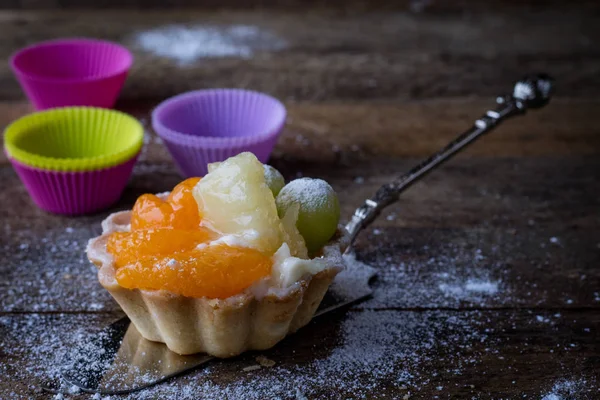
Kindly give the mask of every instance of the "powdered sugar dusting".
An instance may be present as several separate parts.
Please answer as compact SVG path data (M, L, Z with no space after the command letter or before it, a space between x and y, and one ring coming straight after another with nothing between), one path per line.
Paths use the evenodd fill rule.
M152 388L125 396L102 396L103 399L117 400L123 398L134 400L166 399L223 399L310 398L328 398L334 392L338 398L360 398L384 390L398 398L421 398L420 391L428 392L433 387L459 382L465 385L463 374L470 373L487 357L500 357L501 337L494 334L493 321L503 321L514 329L518 321L513 319L512 314L492 311L470 311L466 312L434 311L357 310L351 309L339 315L318 319L264 355L275 364L270 368L256 368L256 353L250 353L226 362L216 362L191 373ZM106 325L115 316L64 314L46 315L26 314L0 316L0 345L9 360L19 360L25 367L13 368L8 364L0 363L0 373L28 383L31 393L35 393L39 384L49 378L57 378L61 370L63 354L99 335L98 327ZM577 395L593 389L594 383L588 379L559 381L544 395L546 400L559 400L585 397ZM349 269L361 268L362 264L346 256ZM307 343L314 343L311 353L300 349ZM11 399L28 399L36 396L15 394ZM103 361L92 357L85 360L91 366ZM63 382L60 389L72 393L72 386ZM532 314L534 322L551 317ZM562 351L569 351L570 345L556 347ZM528 327L530 323L527 319L521 322ZM62 398L72 398L67 393Z
M498 291L499 282L486 280L473 279L469 279L465 282L456 284L440 283L438 287L445 297L452 297L459 300L468 299L466 298L474 299L475 297L479 297L483 299L486 295L492 295L497 293Z
M138 33L132 38L136 45L155 55L173 60L182 65L188 64L203 58L233 57L250 58L257 51L274 51L284 49L287 45L286 41L273 33L251 25L237 25L227 26L205 25L188 26L182 25L170 25Z
M391 383L399 394L419 391L431 378L426 364L441 357L438 349L449 346L459 349L488 339L473 321L479 319L478 312L459 317L440 312L410 312L399 314L393 311L349 312L340 324L338 333L331 329L338 323L316 322L306 334L315 335L320 331L325 332L324 340L339 342L328 353L323 346L315 351L311 360L296 360L292 348L302 344L301 333L289 339L294 342L288 347L268 355L277 364L270 368L255 368L256 362L252 354L226 363L216 363L173 381L127 396L128 399L196 399L201 392L203 399L238 399L293 398L299 391L308 398L319 398L334 389L342 396L365 396ZM19 372L17 378L37 385L47 377L57 377L60 371L60 359L69 348L81 345L88 334L97 335L95 330L86 328L88 316L42 316L28 315L23 319L16 317L0 317L0 327L8 329L13 333L2 340L2 345L27 360L30 366ZM474 354L462 359L451 355L448 363L454 365L452 373L460 375L462 363L478 363ZM75 334L67 335L67 326L72 323L82 326ZM62 390L67 391L72 387L63 383ZM101 361L89 358L90 365ZM223 377L235 376L234 381Z
M493 294L497 293L499 283L497 282L486 281L476 280L468 280L465 286L465 288L467 291L480 293Z
M542 400L559 400L582 399L592 398L584 395L584 393L591 393L592 391L588 381L585 379L571 380L573 379L563 379L556 382L552 387L551 391L543 395ZM598 394L597 390L595 394Z
M397 391L404 393L417 389L430 380L425 364L439 356L438 349L445 345L459 348L487 340L487 334L478 329L479 313L470 313L459 317L442 312L406 312L369 310L362 312L349 312L341 322L318 321L288 339L289 345L274 349L267 357L277 363L271 368L256 369L254 356L248 355L227 363L218 363L164 385L129 395L129 399L194 399L200 392L205 399L237 398L256 399L297 396L298 391L308 398L321 397L325 388L336 388L340 393L355 396L365 395L393 381ZM0 317L0 329L9 333L2 337L2 348L10 349L11 356L27 360L29 366L18 373L18 379L37 385L48 377L57 379L62 367L62 358L66 352L87 343L91 337L98 338L100 333L88 327L105 325L110 316L82 315L32 315ZM350 256L344 256L348 267L332 290L338 296L358 290L358 282L367 280L374 271ZM328 343L317 347L308 361L295 360L294 350L308 337L321 334ZM102 358L87 357L86 364L92 368L103 362ZM220 376L232 376L232 369L246 374L234 373L235 381L219 379ZM63 382L61 389L67 392L71 387ZM345 284L351 285L344 290L339 289ZM460 366L453 373L460 373Z
M437 244L435 254L427 244L420 247L413 246L401 249L403 253L399 256L384 248L367 256L367 260L379 271L374 286L383 290L375 290L373 298L363 305L368 308L397 306L402 307L423 307L427 308L446 307L458 307L462 305L483 306L498 304L511 304L518 300L513 297L512 289L504 278L509 271L506 267L503 259L499 259L483 250L451 243ZM373 232L373 237L381 237Z
M449 341L455 341L466 344L473 340L485 340L487 336L478 334L467 319L453 317L445 318L439 313L433 312L420 316L410 313L400 316L391 311L367 311L360 313L351 313L342 326L343 336L342 343L325 359L314 362L321 376L341 375L339 385L353 392L367 394L386 382L394 382L397 386L406 385L420 385L428 379L426 373L421 369L424 363L436 356L436 350L442 345L437 337L443 329L449 331L458 330L460 334L447 336ZM367 374L370 369L368 382L355 379ZM460 368L456 368L456 374L460 373ZM395 346L399 342L402 346Z
M40 312L68 310L72 311L81 310L85 311L114 310L119 308L97 281L97 269L89 263L84 251L88 239L93 235L92 230L100 231L99 223L90 228L86 222L80 220L67 228L60 224L54 228L46 230L41 238L32 237L31 232L27 230L13 232L0 252L0 264L11 267L5 269L6 273L0 279L0 286L2 281L18 283L7 285L6 290L0 290L0 309L4 311L19 311L23 310Z
M13 368L9 365L0 362L0 373L5 376L11 376L15 381L27 382L28 388L33 394L39 392L41 383L58 379L62 368L62 360L67 351L83 343L92 334L97 333L95 329L89 326L100 326L108 322L115 317L107 316L58 314L54 315L30 314L16 315L7 315L0 317L0 348L6 351L6 355L9 360L27 360L17 368ZM61 382L61 390L71 394L78 391L66 382ZM10 399L29 399L33 396L22 393L21 395L14 394ZM90 364L97 361L89 360Z
M337 208L337 195L330 185L325 181L320 179L304 178L300 178L289 182L280 193L277 199L279 204L289 204L295 202L299 202L303 210L307 211L322 210L331 210Z

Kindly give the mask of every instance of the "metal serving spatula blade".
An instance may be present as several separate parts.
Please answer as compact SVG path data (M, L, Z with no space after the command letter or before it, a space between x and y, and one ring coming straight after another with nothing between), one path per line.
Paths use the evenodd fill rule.
M200 366L215 359L204 354L181 356L169 351L164 344L144 340L127 318L122 318L90 338L88 342L76 348L67 356L63 376L66 381L84 391L105 394L121 394L143 389ZM346 227L350 238L349 252L356 236L378 216L382 209L396 201L402 192L444 162L510 117L524 114L528 110L542 107L548 103L553 91L553 80L545 75L527 76L516 83L511 94L497 99L498 108L486 112L484 116L476 120L473 127L459 136L445 147L394 181L381 187L374 196L357 209ZM372 294L369 281L377 271L364 264L350 262L348 268L337 276L315 316L316 317L364 299Z

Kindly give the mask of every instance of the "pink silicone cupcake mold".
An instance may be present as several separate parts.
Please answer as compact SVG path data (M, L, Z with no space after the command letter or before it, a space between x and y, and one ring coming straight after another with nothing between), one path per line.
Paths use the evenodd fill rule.
M37 110L57 107L78 105L111 108L114 104L125 81L133 60L132 54L121 45L106 41L91 39L62 39L43 42L22 49L13 55L10 60L11 67L24 92Z
M14 159L9 157L14 169L23 183L34 203L40 208L51 213L67 215L76 215L92 213L108 208L118 201L128 181L137 158L137 156L119 165L99 170L83 171L52 171L31 167L21 163Z
M182 174L186 176L204 176L207 172L207 164L221 161L245 151L253 152L262 163L267 162L285 123L286 109L280 101L263 93L239 89L209 89L189 92L167 99L156 107L152 114L152 125L157 134L162 138Z

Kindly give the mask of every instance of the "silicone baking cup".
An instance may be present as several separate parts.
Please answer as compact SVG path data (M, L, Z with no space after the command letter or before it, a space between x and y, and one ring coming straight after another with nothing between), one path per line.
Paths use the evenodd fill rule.
M34 202L42 209L54 213L71 215L95 212L110 206L118 200L128 180L143 143L143 129L140 123L134 118L118 111L86 107L68 107L34 113L18 119L6 128L4 138L4 148L15 170L24 184Z
M263 93L239 89L209 89L189 92L167 99L156 107L152 114L152 125L157 134L161 137L183 175L188 176L204 176L207 172L207 164L221 161L245 151L253 152L261 162L266 163L286 122L286 109L280 101Z
M13 55L10 60L11 68L24 91L37 110L67 106L91 106L109 108L113 106L125 81L133 60L132 54L124 47L112 42L90 39L62 39L43 42L24 48Z

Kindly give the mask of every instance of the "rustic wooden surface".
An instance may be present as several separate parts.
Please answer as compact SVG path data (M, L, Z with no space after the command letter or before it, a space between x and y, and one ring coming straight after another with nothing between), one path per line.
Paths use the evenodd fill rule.
M373 298L327 321L316 321L267 354L288 369L328 355L340 339L343 320L375 312L389 313L398 328L406 322L427 330L427 320L455 318L470 321L474 334L485 334L488 340L464 346L452 325L435 333L437 347L418 368L429 375L428 385L402 387L391 380L366 396L372 398L542 398L561 378L587 382L585 388L572 398L599 399L600 353L600 124L600 55L598 15L600 7L593 3L490 2L489 8L478 2L405 2L382 10L351 1L347 8L327 8L312 2L304 9L292 0L274 10L114 11L34 10L67 2L8 2L27 11L0 10L0 59L4 59L21 46L52 37L84 35L117 40L132 47L137 60L117 106L141 118L162 98L192 88L232 86L264 90L286 101L290 120L271 160L288 178L304 175L326 178L339 192L345 217L378 187L462 131L524 72L545 71L557 77L557 95L546 109L509 122L409 191L362 235L357 242L358 258L380 268ZM49 215L34 207L3 154L0 158L0 219L0 398L52 398L36 389L40 379L31 373L30 359L41 328L64 327L63 341L82 325L95 330L122 315L116 303L101 290L82 252L87 240L100 232L99 222L111 211L130 207L140 193L166 191L180 180L161 142L150 132L144 153L121 201L111 210L93 216L70 218ZM256 52L252 58L205 58L186 66L150 54L134 46L135 32L170 24L253 25L272 32L286 41L284 50ZM501 294L478 297L443 296L439 292L439 275L448 272L464 277L476 272L500 282ZM31 110L5 63L0 66L0 127ZM215 367L214 384L226 387L250 361L246 358ZM348 398L358 393L326 385L311 388L315 398ZM386 351L401 353L410 342L396 341ZM34 319L39 328L29 334L23 328ZM460 374L453 373L448 365L460 364ZM359 377L367 388L372 376Z

